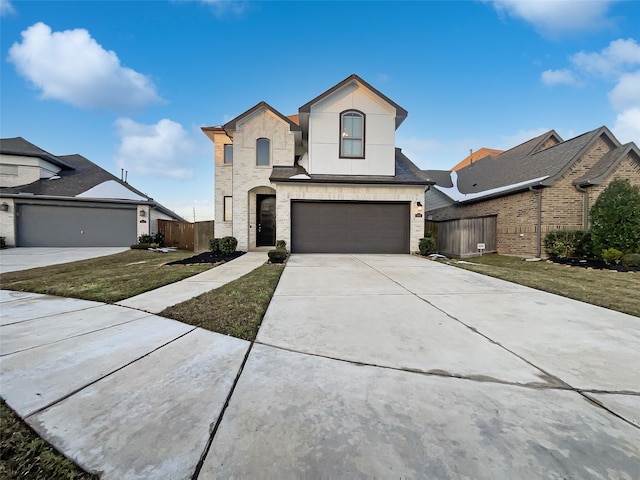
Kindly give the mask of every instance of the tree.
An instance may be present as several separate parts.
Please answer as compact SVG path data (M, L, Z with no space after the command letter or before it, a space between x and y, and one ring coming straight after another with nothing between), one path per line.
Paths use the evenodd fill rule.
M631 185L628 179L615 178L598 198L591 209L591 236L594 254L600 256L605 249L614 248L625 253L640 253L640 187Z

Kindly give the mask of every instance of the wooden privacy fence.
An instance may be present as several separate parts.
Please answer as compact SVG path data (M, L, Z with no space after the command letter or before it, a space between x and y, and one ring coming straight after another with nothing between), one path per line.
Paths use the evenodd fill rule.
M188 222L180 222L168 220L158 220L158 231L164 234L165 246L174 246L183 249L197 252L204 251L209 249L209 240L214 237L214 221L205 221L192 223Z
M425 233L432 232L437 234L437 244L438 252L444 255L463 258L475 256L479 254L478 246L479 242L485 244L484 253L488 253L497 252L497 237L496 233L497 215L477 218L459 219L436 222L427 222L425 228Z

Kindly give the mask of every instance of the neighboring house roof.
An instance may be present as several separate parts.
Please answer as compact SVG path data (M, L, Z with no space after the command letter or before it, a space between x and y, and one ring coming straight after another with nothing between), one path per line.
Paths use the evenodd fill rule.
M17 137L13 138L8 138L0 139L0 153L8 155L12 155L32 157L40 158L64 169L72 168L72 167L59 158L45 151L21 137Z
M290 126L291 131L300 131L300 126L289 118L285 116L272 107L268 104L263 101L256 105L223 125L223 129L228 132L229 131L235 131L237 128L237 123L250 116L254 113L263 109L269 110L270 111L280 118Z
M425 185L432 185L436 182L429 178L427 174L421 170L403 154L399 148L395 148L395 176L369 175L310 175L301 165L289 166L274 166L269 180L275 183L288 182L308 183L361 184L382 184Z
M453 171L457 171L464 167L468 166L470 164L488 156L494 156L504 152L502 150L485 148L483 147L476 151L471 153L467 157L457 164L452 168Z
M348 84L354 82L358 83L366 88L389 104L394 107L396 111L395 124L396 130L406 118L408 114L407 110L406 110L382 93L373 87L357 75L353 74L342 81L316 97L299 108L299 114L309 114L312 106L343 87Z
M451 183L437 182L436 188L456 202L463 202L498 196L535 186L552 186L575 162L585 152L600 138L604 136L615 149L598 162L597 169L590 173L585 174L585 180L603 175L612 168L613 161L619 162L624 157L619 143L608 129L604 126L563 142L558 134L553 130L534 138L498 155L483 158L455 172L451 172Z
M55 176L51 178L41 179L26 185L0 188L0 196L11 196L30 195L42 197L54 197L118 201L129 201L151 205L166 214L180 221L186 220L133 187L84 157L80 155L55 156L48 154L66 167ZM11 155L34 156L30 154L15 152ZM3 147L2 153L7 154ZM6 139L1 139L3 145ZM25 141L29 145L33 145Z
M634 143L631 142L611 150L605 155L590 169L582 176L574 180L572 184L581 186L596 185L600 185L612 172L625 157L632 153L640 163L640 151Z

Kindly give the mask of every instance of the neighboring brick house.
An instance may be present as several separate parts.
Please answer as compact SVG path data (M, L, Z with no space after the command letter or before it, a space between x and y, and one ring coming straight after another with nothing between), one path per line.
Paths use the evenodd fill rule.
M128 246L136 242L139 235L157 233L157 219L186 221L149 197L80 155L55 156L20 137L0 139L0 235L4 236L8 245L24 247L73 247Z
M395 146L395 131L407 116L408 112L356 75L352 75L301 107L297 115L285 116L266 103L261 102L222 126L204 127L203 132L214 142L215 180L215 229L217 237L232 235L238 239L238 249L245 250L274 246L277 240L284 239L293 253L408 253L416 250L424 228L422 205L425 189L434 183Z
M587 229L589 225L589 212L598 196L615 177L629 179L632 184L640 186L640 151L634 143L621 144L605 126L565 141L553 130L500 154L481 159L457 171L450 172L450 178L439 182L425 194L426 218L437 222L495 216L497 251L502 254L539 257L544 254L542 242L547 232L556 229ZM460 252L443 252L454 255Z

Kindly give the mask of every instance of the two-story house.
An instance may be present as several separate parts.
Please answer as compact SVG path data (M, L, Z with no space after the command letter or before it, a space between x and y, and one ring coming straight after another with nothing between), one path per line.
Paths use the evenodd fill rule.
M128 246L136 242L138 236L157 232L157 219L185 220L122 180L80 155L56 156L20 137L0 139L0 235L5 237L7 245L26 247L73 247Z
M424 230L423 205L425 189L434 183L395 146L395 131L407 117L407 111L356 75L352 75L300 107L297 115L285 116L266 103L261 102L222 126L204 127L203 132L214 142L215 176L215 229L217 238L229 235L238 238L238 249L245 250L274 246L279 239L285 240L293 253L407 253L416 250Z

